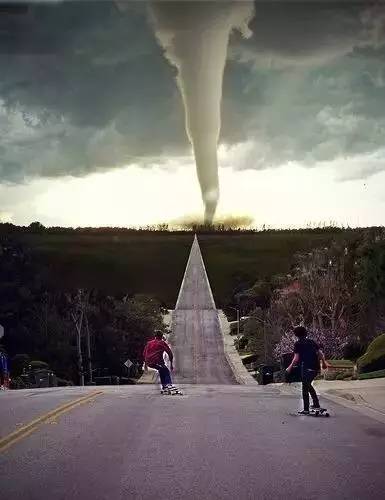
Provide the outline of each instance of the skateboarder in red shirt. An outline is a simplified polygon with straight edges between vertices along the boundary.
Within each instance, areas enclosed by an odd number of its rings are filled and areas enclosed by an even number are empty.
[[[173,389],[170,371],[165,364],[163,357],[163,353],[166,352],[169,358],[171,371],[173,368],[173,354],[169,346],[163,338],[163,333],[159,330],[155,330],[155,338],[147,342],[143,352],[145,371],[146,371],[148,367],[158,370],[162,386],[162,389]]]

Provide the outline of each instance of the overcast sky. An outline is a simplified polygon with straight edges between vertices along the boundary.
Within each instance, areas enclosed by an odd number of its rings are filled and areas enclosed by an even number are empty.
[[[48,225],[135,225],[173,219],[202,210],[191,149],[185,134],[183,105],[175,80],[175,69],[168,63],[155,39],[145,2],[124,2],[124,8],[118,8],[116,2],[90,1],[68,2],[52,1],[7,13],[0,10],[0,219],[26,225],[36,219]],[[221,192],[219,213],[248,213],[257,223],[277,226],[298,225],[319,221],[355,225],[385,225],[385,4],[365,2],[256,2],[255,16],[250,26],[254,36],[246,40],[235,34],[231,37],[223,84],[222,125],[219,152]]]

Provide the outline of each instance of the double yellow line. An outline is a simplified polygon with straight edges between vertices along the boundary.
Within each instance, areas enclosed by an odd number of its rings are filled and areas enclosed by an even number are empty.
[[[42,424],[53,418],[56,418],[69,411],[75,407],[85,403],[91,400],[99,395],[103,394],[103,391],[96,391],[87,395],[64,404],[45,414],[40,416],[29,423],[21,427],[15,431],[0,439],[0,452],[4,451],[17,442],[31,434]]]

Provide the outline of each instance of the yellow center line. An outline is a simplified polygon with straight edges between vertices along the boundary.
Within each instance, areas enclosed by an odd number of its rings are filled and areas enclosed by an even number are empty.
[[[66,403],[40,416],[6,436],[0,439],[0,452],[4,451],[17,442],[28,436],[42,424],[54,418],[56,418],[69,411],[75,407],[85,403],[91,400],[97,396],[103,394],[103,391],[97,391]]]

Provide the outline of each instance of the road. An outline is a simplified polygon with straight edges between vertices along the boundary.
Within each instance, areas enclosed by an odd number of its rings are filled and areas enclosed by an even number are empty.
[[[288,499],[378,499],[383,498],[385,426],[346,408],[332,405],[330,419],[292,416],[288,414],[298,407],[298,396],[283,395],[276,389],[234,385],[186,386],[184,397],[161,397],[155,387],[143,385],[120,388],[102,388],[105,392],[93,400],[75,408],[54,421],[43,424],[30,435],[16,443],[0,455],[1,497],[10,500],[40,500],[42,495],[60,499],[178,499]],[[66,394],[64,388],[37,396],[47,407],[52,399]],[[7,393],[0,394],[1,415],[6,405]]]
[[[328,405],[332,415],[329,419],[293,415],[300,404],[298,395],[288,394],[279,386],[237,386],[226,363],[217,323],[215,306],[207,281],[202,279],[202,270],[199,266],[199,247],[193,247],[189,263],[190,269],[186,274],[176,308],[173,343],[178,359],[176,376],[185,396],[160,396],[157,386],[145,385],[97,388],[103,392],[84,401],[84,396],[91,395],[96,388],[58,388],[41,390],[0,392],[0,419],[1,437],[7,441],[0,454],[0,496],[9,500],[41,500],[42,496],[65,500],[166,499],[174,500],[249,499],[383,499],[385,483],[383,467],[385,455],[385,425],[348,408],[334,404]],[[55,416],[37,422],[33,428],[24,427],[32,420],[58,407],[64,408]],[[70,408],[61,406],[83,397],[82,403]],[[18,429],[18,434],[8,435]]]
[[[222,336],[220,330],[218,314],[204,265],[197,239],[195,237],[191,250],[173,316],[171,343],[175,354],[175,369],[174,380],[176,384],[234,384],[236,381],[225,357]]]

